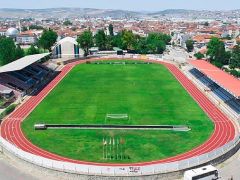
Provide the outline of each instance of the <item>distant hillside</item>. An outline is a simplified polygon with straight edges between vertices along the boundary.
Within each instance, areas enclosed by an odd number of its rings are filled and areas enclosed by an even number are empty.
[[[149,13],[149,15],[167,15],[172,14],[170,15],[175,14],[183,14],[190,13],[194,13],[199,12],[194,10],[179,9],[168,9],[166,10],[160,11],[152,13]]]
[[[39,9],[8,9],[4,8],[6,9],[0,9],[0,17],[3,18],[54,18],[69,18],[90,17],[112,17],[116,18],[129,17],[135,17],[141,15],[141,13],[139,12],[128,11],[122,10],[100,9],[86,8],[59,8]]]
[[[43,19],[50,18],[70,18],[93,17],[108,17],[117,18],[134,17],[132,18],[141,17],[146,17],[146,16],[150,17],[154,16],[169,17],[183,17],[204,18],[218,18],[225,17],[226,14],[229,17],[234,17],[232,18],[240,17],[240,10],[218,11],[197,10],[175,9],[169,9],[161,11],[153,12],[149,12],[143,11],[139,12],[123,10],[104,9],[84,8],[59,8],[37,9],[18,9],[0,8],[0,18],[45,18]]]
[[[235,10],[219,11],[201,10],[195,10],[177,9],[169,9],[165,10],[151,13],[148,13],[148,16],[161,17],[167,17],[171,18],[172,17],[183,18],[202,19],[209,19],[209,18],[213,19],[232,18],[240,18],[240,10]]]

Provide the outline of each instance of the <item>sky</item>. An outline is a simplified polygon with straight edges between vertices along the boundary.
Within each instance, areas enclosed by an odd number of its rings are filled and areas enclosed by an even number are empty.
[[[72,7],[87,8],[112,9],[118,9],[138,11],[156,11],[168,9],[183,9],[206,10],[223,10],[240,9],[240,0],[0,0],[0,8],[28,8],[32,9],[43,8]]]

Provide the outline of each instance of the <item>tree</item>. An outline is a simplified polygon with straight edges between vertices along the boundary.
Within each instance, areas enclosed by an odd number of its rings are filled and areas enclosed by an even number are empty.
[[[170,44],[171,40],[171,35],[166,34],[162,33],[157,33],[160,40],[164,41],[166,45],[167,44]]]
[[[190,39],[185,42],[186,44],[186,45],[188,52],[192,52],[194,48],[194,44],[193,40]]]
[[[51,48],[54,44],[56,41],[58,36],[57,33],[50,29],[48,30],[44,30],[42,36],[40,38],[38,44],[39,42],[39,46],[43,48],[44,49],[50,50],[48,51],[51,52]]]
[[[122,32],[122,40],[124,49],[131,50],[133,50],[133,48],[135,41],[135,37],[132,31],[124,30]]]
[[[166,47],[166,42],[167,42],[170,40],[166,37],[168,36],[165,36],[161,33],[150,33],[147,38],[146,41],[147,45],[147,49],[148,53],[157,54],[155,53],[160,54],[161,54],[165,51]]]
[[[125,49],[123,44],[122,33],[121,31],[120,33],[119,33],[116,35],[112,37],[112,46],[114,47],[118,47],[122,49]]]
[[[37,25],[30,25],[29,28],[30,29],[43,30],[45,29],[41,26]]]
[[[71,27],[72,32],[73,31],[76,31],[78,29],[75,27]]]
[[[106,35],[103,30],[99,30],[95,36],[94,37],[94,41],[93,43],[93,40],[92,33],[88,30],[78,37],[78,42],[80,46],[84,49],[86,56],[88,53],[89,49],[94,43],[95,41],[96,46],[98,46],[100,50],[111,50],[113,46],[114,47],[117,47],[130,52],[134,52],[142,54],[154,53],[155,54],[161,54],[165,51],[167,43],[168,45],[171,41],[171,36],[166,34],[160,33],[151,33],[146,37],[142,37],[138,35],[133,34],[133,32],[128,30],[124,30],[118,33],[117,35],[113,36],[106,36]]]
[[[229,65],[232,66],[230,67],[234,69],[235,68],[240,68],[240,45],[236,45],[233,49],[230,60]]]
[[[0,36],[0,65],[4,65],[9,63],[13,61],[14,61],[15,57],[15,53],[16,47],[13,40],[10,38],[2,36]]]
[[[25,26],[23,26],[22,29],[23,32],[28,30],[29,29]]]
[[[1,38],[0,36],[0,65],[4,65],[10,63],[15,60],[24,57],[24,52],[20,46],[16,46],[13,40],[13,39],[6,37],[2,36]]]
[[[111,23],[108,28],[110,36],[114,36],[113,25]]]
[[[79,44],[82,49],[83,47],[84,52],[84,54],[86,57],[89,53],[89,48],[90,48],[94,45],[93,40],[93,36],[91,31],[89,30],[84,31],[80,36],[79,35],[77,41]]]
[[[69,20],[67,20],[63,22],[63,25],[66,26],[71,26],[72,24],[73,23]]]
[[[163,54],[166,48],[166,45],[164,41],[160,40],[157,46],[157,54]]]
[[[22,48],[21,49],[20,45],[18,45],[15,50],[15,55],[14,60],[20,59],[20,58],[24,57],[24,52]]]
[[[136,41],[135,39],[136,42],[134,44],[134,48],[136,53],[141,54],[145,54],[148,52],[144,50],[148,49],[147,48],[146,43],[146,38],[145,37],[137,36],[136,37]]]
[[[112,44],[113,38],[113,36],[107,36],[106,39],[106,50],[112,50],[113,48]]]
[[[203,54],[199,52],[193,55],[198,59],[200,59],[204,58],[204,54]]]
[[[239,71],[238,71],[234,69],[232,69],[231,71],[230,69],[230,74],[236,77],[239,77],[240,75]]]
[[[204,24],[204,26],[209,26],[209,22],[206,21]]]
[[[95,42],[97,47],[99,47],[99,50],[106,50],[107,38],[105,34],[104,30],[98,30],[98,32],[96,34],[94,38],[95,38]]]
[[[212,62],[215,61],[220,63],[223,64],[227,64],[229,60],[230,56],[229,52],[226,52],[224,43],[219,39],[215,37],[213,37],[210,41],[207,46],[208,49],[207,54],[210,58],[211,63]]]
[[[25,54],[30,55],[39,54],[40,52],[38,48],[37,48],[33,45],[32,45],[27,49],[27,53]]]

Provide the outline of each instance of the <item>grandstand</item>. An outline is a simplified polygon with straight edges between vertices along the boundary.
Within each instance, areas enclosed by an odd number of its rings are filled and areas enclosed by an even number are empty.
[[[23,96],[30,93],[35,89],[42,85],[43,83],[47,78],[48,77],[52,75],[53,71],[45,66],[39,63],[42,59],[49,55],[49,53],[43,53],[45,54],[41,54],[26,56],[13,62],[1,67],[0,68],[0,91],[2,92],[12,90],[16,96]]]
[[[212,92],[213,96],[222,100],[225,104],[229,106],[230,108],[234,113],[236,117],[240,117],[240,81],[236,78],[218,68],[211,64],[203,60],[193,60],[195,61],[190,61],[190,64],[194,67],[189,70],[189,72],[205,87],[204,90]]]

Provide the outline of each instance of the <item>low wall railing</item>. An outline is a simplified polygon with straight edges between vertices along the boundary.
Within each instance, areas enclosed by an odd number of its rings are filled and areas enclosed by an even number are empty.
[[[201,165],[211,161],[222,156],[233,149],[238,145],[240,141],[240,137],[238,136],[233,140],[223,146],[208,153],[198,156],[183,160],[174,162],[164,163],[154,163],[146,165],[142,165],[124,166],[126,165],[115,166],[84,164],[78,164],[61,161],[58,161],[38,156],[24,151],[18,148],[4,139],[4,138],[0,137],[0,145],[3,153],[6,151],[25,161],[41,167],[64,172],[79,174],[90,175],[113,176],[132,176],[149,175],[167,173],[179,171],[187,169]]]

